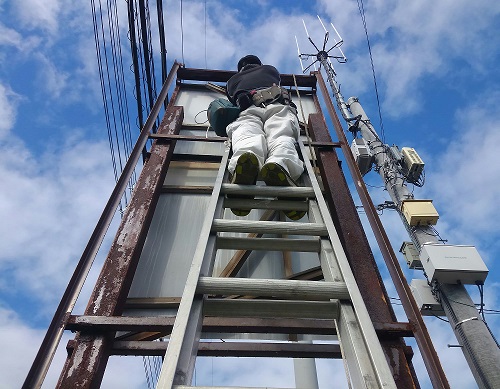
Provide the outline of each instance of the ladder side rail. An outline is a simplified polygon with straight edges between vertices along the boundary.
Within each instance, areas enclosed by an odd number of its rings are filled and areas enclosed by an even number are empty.
[[[328,231],[330,239],[332,243],[334,254],[337,261],[343,277],[351,296],[351,300],[354,310],[357,319],[374,369],[376,373],[378,384],[381,388],[396,388],[395,382],[389,367],[384,353],[379,341],[354,277],[339,237],[330,215],[328,209],[309,159],[305,157],[305,166],[315,193],[317,202],[320,210],[323,217],[323,221]],[[298,144],[303,155],[307,155],[303,142],[299,139]]]
[[[356,323],[356,318],[351,304],[345,301],[341,301],[339,313],[339,318],[336,329],[339,336],[339,342],[342,342],[342,346],[347,367],[346,373],[354,388],[362,387],[375,388],[379,388],[376,377],[376,373],[369,357],[369,352],[364,341],[360,328]],[[340,268],[336,260],[333,248],[331,242],[326,239],[322,239],[321,245],[320,260],[326,282],[339,282],[343,280]],[[316,202],[311,202],[309,215],[311,219],[321,219],[321,213]]]
[[[202,312],[202,299],[195,299],[196,289],[200,275],[204,272],[208,273],[211,264],[207,264],[207,249],[210,242],[215,249],[215,236],[211,236],[212,223],[218,207],[222,207],[222,201],[219,197],[229,157],[230,149],[228,145],[225,150],[215,182],[214,187],[200,234],[200,238],[197,245],[174,324],[156,388],[161,389],[171,389],[174,383],[179,384],[191,384],[184,381],[190,380],[189,367],[179,368],[180,354],[188,351],[191,352],[196,339],[196,332],[201,332]],[[191,347],[187,347],[187,341],[191,342]],[[187,359],[183,356],[183,362]],[[188,340],[187,331],[190,336]]]

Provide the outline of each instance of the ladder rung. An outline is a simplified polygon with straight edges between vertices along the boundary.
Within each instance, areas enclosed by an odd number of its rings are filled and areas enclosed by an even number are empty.
[[[342,282],[309,281],[266,279],[240,278],[206,277],[200,277],[197,286],[196,291],[201,294],[224,295],[237,295],[265,297],[270,297],[295,300],[310,300],[349,299],[349,294],[346,284]]]
[[[312,187],[292,187],[274,186],[252,185],[223,184],[221,190],[222,194],[250,195],[268,197],[314,198],[315,194]]]
[[[283,251],[300,252],[319,252],[321,247],[321,243],[319,238],[307,239],[296,239],[274,238],[247,238],[225,237],[217,236],[217,249],[253,250]]]
[[[241,317],[265,318],[288,318],[311,319],[339,319],[340,305],[339,300],[321,301],[305,301],[283,300],[249,299],[228,299],[208,298],[204,305],[204,316],[243,318]]]
[[[233,220],[214,219],[212,226],[212,231],[217,232],[236,232],[249,233],[272,234],[303,235],[324,236],[328,235],[327,229],[324,224],[316,223],[279,222],[265,221]]]
[[[286,211],[291,210],[302,211],[306,212],[310,209],[308,203],[304,201],[282,200],[256,199],[230,198],[225,198],[224,203],[224,208],[249,209],[247,210],[256,209],[268,209]]]

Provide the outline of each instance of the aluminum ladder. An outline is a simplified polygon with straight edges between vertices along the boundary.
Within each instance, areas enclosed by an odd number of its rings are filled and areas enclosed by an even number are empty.
[[[396,388],[392,374],[351,270],[309,159],[305,158],[304,187],[277,187],[233,185],[224,183],[230,151],[227,146],[216,179],[190,269],[180,303],[157,384],[158,389],[183,389],[190,388],[199,343],[204,315],[207,311],[216,311],[218,316],[233,315],[237,310],[259,311],[259,315],[278,316],[285,312],[292,312],[299,317],[310,317],[315,314],[319,317],[333,317],[348,377],[353,388]],[[318,253],[324,281],[309,281],[243,278],[211,277],[217,250],[228,248],[247,250],[263,250],[314,251]],[[235,220],[217,219],[225,207],[244,204],[253,208],[283,210],[290,209],[293,203],[299,210],[306,204],[309,222]],[[222,232],[244,232],[258,235],[269,234],[313,236],[317,239],[253,238],[225,238],[218,236]],[[218,300],[218,307],[214,307],[207,295],[223,296],[234,295],[260,297],[241,300],[235,299]],[[225,198],[227,194],[249,194],[257,196],[256,200],[241,200],[234,198]],[[267,198],[279,195],[279,201],[259,200],[258,196]],[[299,139],[299,146],[303,156],[307,155],[304,144]],[[295,201],[283,200],[289,197]]]

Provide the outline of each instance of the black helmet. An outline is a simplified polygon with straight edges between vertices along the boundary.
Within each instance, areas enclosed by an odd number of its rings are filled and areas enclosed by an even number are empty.
[[[237,68],[239,73],[239,71],[246,65],[251,64],[263,65],[260,59],[257,56],[253,55],[247,55],[243,57],[238,61],[238,63]]]

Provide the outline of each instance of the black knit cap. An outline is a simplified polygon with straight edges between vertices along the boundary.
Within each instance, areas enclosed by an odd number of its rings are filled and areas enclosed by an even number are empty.
[[[237,68],[239,73],[239,71],[246,65],[251,64],[263,65],[260,59],[257,56],[253,55],[247,55],[243,57],[238,61],[238,63]]]

